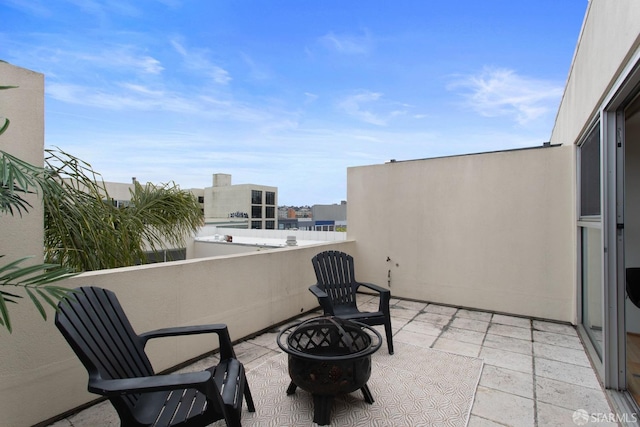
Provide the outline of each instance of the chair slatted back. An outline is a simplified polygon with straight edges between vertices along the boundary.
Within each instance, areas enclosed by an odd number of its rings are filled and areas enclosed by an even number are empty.
[[[337,251],[326,251],[318,254],[312,258],[312,262],[315,272],[318,284],[329,296],[334,305],[355,305],[356,301],[357,282],[355,278],[353,257],[343,252]]]
[[[143,344],[133,329],[114,293],[108,290],[92,287],[82,287],[59,303],[59,308],[56,314],[55,323],[89,373],[90,380],[95,378],[108,379],[119,379],[154,375],[152,366],[144,351]],[[110,399],[118,412],[122,410],[131,411],[140,395],[126,395]]]

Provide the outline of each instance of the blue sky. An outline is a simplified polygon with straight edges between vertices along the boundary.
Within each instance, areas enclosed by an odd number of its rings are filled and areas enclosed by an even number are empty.
[[[337,203],[346,198],[347,167],[383,163],[391,159],[405,160],[542,145],[549,138],[587,5],[587,0],[397,0],[391,1],[295,0],[0,0],[0,59],[45,74],[46,147],[58,147],[90,163],[105,181],[130,182],[132,176],[143,182],[163,183],[174,181],[183,189],[212,186],[212,173],[231,173],[233,184],[252,183],[279,187],[279,204],[293,205]]]

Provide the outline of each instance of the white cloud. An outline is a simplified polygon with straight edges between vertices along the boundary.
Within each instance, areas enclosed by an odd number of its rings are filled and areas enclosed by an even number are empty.
[[[124,46],[115,49],[102,52],[100,55],[87,55],[83,58],[103,67],[113,68],[114,66],[125,70],[129,69],[146,74],[160,74],[164,69],[159,61],[152,57],[145,55],[138,55],[134,52],[134,48]]]
[[[368,54],[373,48],[373,42],[369,33],[365,31],[364,35],[340,35],[330,32],[320,38],[320,43],[328,48],[344,54]]]
[[[366,91],[361,91],[353,95],[347,96],[338,103],[338,108],[349,115],[358,119],[366,123],[382,126],[388,125],[391,120],[408,114],[409,105],[383,100],[383,94],[378,92]]]
[[[40,0],[6,0],[5,3],[9,6],[18,9],[35,16],[49,18],[52,14],[51,10],[47,7],[50,5],[44,3]]]
[[[386,125],[386,120],[372,112],[367,107],[379,100],[383,94],[369,91],[366,91],[350,96],[344,99],[338,104],[339,108],[348,114],[359,119],[360,120],[372,124],[381,126]]]
[[[485,68],[481,73],[460,78],[449,85],[449,89],[465,89],[462,94],[466,101],[465,105],[480,114],[488,117],[511,116],[521,125],[525,125],[543,116],[551,111],[555,111],[563,91],[563,86],[552,82],[519,75],[513,70],[494,68]]]
[[[304,104],[307,105],[314,103],[319,97],[318,95],[313,93],[307,92],[304,93],[305,97],[305,101]]]
[[[213,81],[219,84],[224,85],[228,84],[232,79],[226,70],[216,65],[207,58],[209,52],[205,49],[187,49],[178,39],[174,39],[170,41],[174,48],[183,58],[186,67],[191,70],[198,72],[201,72],[213,79]]]
[[[240,56],[245,64],[249,67],[249,72],[251,77],[255,80],[266,80],[271,78],[271,73],[265,65],[261,64],[257,64],[253,58],[249,55],[245,53],[241,52]]]

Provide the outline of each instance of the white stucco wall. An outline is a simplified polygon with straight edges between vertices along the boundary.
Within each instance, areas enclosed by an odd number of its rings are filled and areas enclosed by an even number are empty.
[[[0,136],[0,149],[10,154],[37,166],[43,166],[44,150],[44,75],[0,61],[0,86],[19,86],[8,90],[0,90],[0,117],[9,118],[11,122],[7,131]],[[23,195],[32,205],[28,214],[1,215],[0,220],[0,254],[6,255],[0,261],[2,263],[29,255],[34,256],[33,263],[43,262],[43,208],[36,195]]]
[[[356,274],[359,279],[387,286],[390,273],[392,295],[454,305],[572,322],[576,322],[575,282],[574,146],[564,146],[421,160],[348,168],[348,237],[356,241],[358,264]]]
[[[616,78],[627,64],[629,57],[640,45],[640,0],[590,0],[581,35],[574,56],[572,66],[550,140],[555,144],[574,144],[586,129],[614,83]]]

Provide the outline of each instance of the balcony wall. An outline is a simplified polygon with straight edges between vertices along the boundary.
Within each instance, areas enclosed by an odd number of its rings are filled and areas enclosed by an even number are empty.
[[[4,134],[0,135],[0,150],[4,151],[36,166],[42,166],[44,161],[44,75],[0,61],[0,86],[18,86],[7,90],[0,90],[0,117],[10,119],[10,125]],[[42,262],[43,256],[42,245],[44,233],[42,225],[43,217],[43,207],[35,194],[22,195],[31,205],[28,214],[0,215],[0,255],[6,255],[0,260],[4,263],[26,256],[35,256],[33,263]],[[5,121],[0,118],[0,127]]]
[[[182,261],[85,273],[60,284],[69,287],[92,285],[108,288],[116,292],[136,331],[141,332],[164,327],[216,323],[227,323],[233,340],[240,339],[316,307],[318,302],[306,288],[316,282],[310,258],[322,250],[335,249],[353,252],[356,244],[350,240],[302,247],[275,249],[270,251]],[[0,411],[3,425],[13,426],[34,425],[96,398],[87,392],[87,373],[51,321],[44,322],[27,301],[16,307],[11,307],[15,325],[13,335],[4,334],[0,348]],[[218,346],[214,335],[153,340],[147,345],[155,370],[161,371],[209,351]]]
[[[357,241],[358,275],[360,279],[391,287],[391,293],[401,297],[576,323],[576,248],[574,199],[575,149],[570,145],[391,163],[348,168],[348,237]]]

